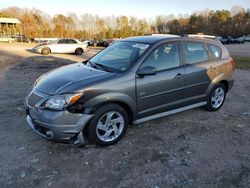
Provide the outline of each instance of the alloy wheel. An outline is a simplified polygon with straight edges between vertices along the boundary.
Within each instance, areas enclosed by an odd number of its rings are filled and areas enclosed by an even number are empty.
[[[215,108],[219,108],[223,103],[225,96],[225,92],[223,88],[221,87],[219,87],[215,89],[212,95],[211,102],[212,107]]]
[[[121,135],[122,132],[124,128],[124,119],[122,115],[119,112],[115,111],[111,111],[106,113],[99,119],[99,120],[96,127],[96,133],[98,137],[101,141],[108,142],[110,142],[114,140]]]

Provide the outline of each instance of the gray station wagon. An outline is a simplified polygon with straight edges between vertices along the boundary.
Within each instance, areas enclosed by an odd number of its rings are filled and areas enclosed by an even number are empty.
[[[34,84],[25,101],[27,120],[30,127],[40,135],[48,139],[58,141],[65,141],[82,147],[87,141],[102,145],[108,145],[116,143],[123,137],[129,124],[136,124],[197,107],[206,106],[209,111],[215,111],[221,108],[225,100],[227,93],[233,85],[233,72],[235,68],[234,62],[225,48],[222,44],[214,40],[189,37],[153,36],[125,38],[113,44],[85,62],[73,64],[56,69],[41,76]]]

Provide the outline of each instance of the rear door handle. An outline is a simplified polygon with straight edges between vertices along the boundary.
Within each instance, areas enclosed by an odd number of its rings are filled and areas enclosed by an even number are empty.
[[[183,79],[185,75],[180,73],[178,73],[175,77],[175,79]]]
[[[216,71],[216,67],[212,66],[211,65],[208,69],[208,70],[214,72],[212,71]]]

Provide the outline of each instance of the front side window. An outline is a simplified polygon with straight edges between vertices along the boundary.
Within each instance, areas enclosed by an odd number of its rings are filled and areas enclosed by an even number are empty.
[[[147,60],[143,63],[142,67],[151,66],[155,67],[157,70],[158,71],[164,70],[172,68],[177,67],[180,65],[180,55],[179,44],[177,43],[168,43],[170,44],[165,44],[158,47],[153,51]]]
[[[108,69],[113,70],[119,72],[123,72],[129,69],[144,52],[145,52],[147,48],[148,50],[149,44],[134,42],[119,41],[110,46],[99,53],[97,55],[90,59],[90,63],[86,65],[92,66],[96,64],[98,66],[106,67]]]
[[[210,44],[208,44],[208,46],[210,49],[212,53],[213,58],[218,59],[221,57],[221,48],[218,46]]]
[[[187,64],[193,64],[201,62],[208,61],[208,53],[204,43],[198,42],[185,42],[183,43],[184,51],[184,55],[186,63]]]

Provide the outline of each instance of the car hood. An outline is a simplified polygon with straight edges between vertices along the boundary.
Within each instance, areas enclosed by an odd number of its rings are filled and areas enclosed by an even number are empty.
[[[35,85],[35,89],[41,92],[52,95],[58,94],[62,94],[72,92],[76,92],[83,89],[85,87],[92,83],[97,82],[103,79],[108,78],[117,74],[118,73],[112,73],[99,70],[84,65],[84,64],[80,63],[76,63],[76,64],[67,65],[49,72],[43,75],[36,81]]]

